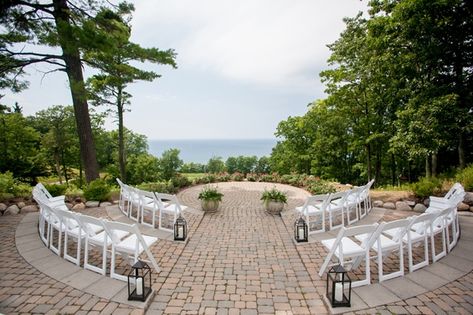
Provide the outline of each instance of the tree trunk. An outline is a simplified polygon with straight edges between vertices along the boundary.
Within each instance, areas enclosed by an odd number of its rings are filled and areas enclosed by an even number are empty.
[[[368,177],[367,181],[370,181],[372,176],[371,175],[371,148],[370,144],[368,144],[364,147],[366,147],[367,159],[367,177]]]
[[[431,162],[430,155],[428,155],[427,157],[426,155],[425,162],[425,174],[426,178],[431,178]]]
[[[459,163],[459,165],[460,169],[464,169],[466,165],[465,162],[465,153],[464,144],[465,146],[464,140],[464,136],[461,132],[459,135],[458,153]]]
[[[437,177],[437,169],[438,161],[438,157],[437,153],[434,153],[432,156],[431,166],[432,168],[432,177]]]
[[[124,138],[123,106],[122,101],[122,91],[123,90],[119,89],[117,99],[117,103],[118,125],[118,155],[119,165],[121,180],[126,183],[126,161],[125,157]]]
[[[70,15],[67,0],[53,0],[54,8],[54,16],[60,44],[63,52],[63,56],[66,67],[66,72],[68,76],[78,133],[81,158],[84,166],[87,183],[99,177],[99,172],[89,113],[83,76],[79,50],[75,43],[76,42],[71,27]]]
[[[376,185],[380,182],[381,178],[381,169],[382,167],[381,154],[378,148],[376,155],[375,172],[375,183]]]
[[[394,154],[391,154],[391,175],[392,185],[395,186],[396,184],[396,163]]]

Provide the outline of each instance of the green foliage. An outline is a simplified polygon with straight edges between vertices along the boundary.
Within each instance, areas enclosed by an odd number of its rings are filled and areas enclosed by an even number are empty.
[[[183,188],[191,185],[193,183],[185,176],[180,175],[182,174],[176,174],[171,180],[172,183],[174,187],[179,188]]]
[[[205,171],[205,165],[199,163],[195,163],[191,162],[192,163],[185,163],[181,166],[180,171],[182,173],[204,173]]]
[[[154,156],[150,154],[142,154],[129,157],[127,163],[127,184],[133,185],[145,182],[155,182],[161,180],[160,171],[159,159]]]
[[[434,195],[438,194],[441,190],[442,184],[441,180],[440,180],[436,178],[420,178],[418,182],[411,184],[411,188],[413,192],[417,197],[424,198]]]
[[[221,201],[224,194],[218,191],[217,187],[208,186],[204,186],[201,192],[199,193],[198,198],[198,199],[208,201]]]
[[[473,164],[470,164],[469,166],[464,169],[459,171],[456,176],[456,180],[460,182],[463,186],[466,191],[473,191]]]
[[[274,187],[272,189],[268,190],[264,189],[266,190],[262,193],[261,200],[265,201],[264,202],[264,203],[268,203],[270,201],[287,203],[287,197],[286,193],[283,192],[278,190]]]
[[[225,163],[223,162],[221,157],[213,157],[208,161],[207,166],[207,172],[212,173],[219,173],[224,171],[225,169]]]
[[[160,167],[163,179],[168,180],[172,178],[177,174],[177,170],[181,168],[183,162],[179,157],[180,150],[176,149],[170,149],[163,152],[163,153],[159,163],[160,163]]]
[[[15,196],[15,181],[11,172],[8,172],[4,173],[0,173],[0,199],[5,199],[10,198]]]
[[[244,174],[237,172],[231,175],[230,176],[230,180],[233,181],[243,181],[245,178]]]
[[[60,196],[64,195],[68,187],[67,185],[63,184],[48,184],[50,185],[45,185],[46,188],[50,193],[53,197],[56,196]]]
[[[110,196],[111,188],[107,183],[106,181],[101,179],[97,179],[89,183],[83,191],[84,193],[84,197],[89,201],[104,201],[109,200]]]
[[[336,192],[336,189],[329,183],[325,181],[321,180],[315,180],[309,182],[307,189],[310,193],[314,194],[324,194]]]
[[[139,186],[137,187],[143,190],[162,193],[166,193],[175,194],[177,191],[176,187],[174,187],[173,183],[170,181],[162,181],[158,182],[148,182],[137,185]]]

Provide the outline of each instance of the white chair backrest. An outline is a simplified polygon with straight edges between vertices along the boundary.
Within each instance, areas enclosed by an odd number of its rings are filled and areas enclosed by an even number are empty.
[[[159,204],[159,202],[156,197],[154,193],[152,192],[147,191],[139,189],[137,189],[138,192],[142,202],[144,202],[146,198],[150,198],[151,199],[158,204]]]
[[[342,227],[338,234],[335,242],[334,245],[339,246],[336,244],[340,244],[341,240],[346,237],[352,237],[358,235],[368,235],[362,243],[360,247],[367,248],[368,245],[373,233],[377,230],[378,226],[378,223],[374,223],[370,225],[364,225],[348,227]]]
[[[450,189],[444,197],[444,198],[449,199],[451,199],[452,196],[459,194],[465,193],[463,186],[459,183],[455,183]]]
[[[138,239],[142,242],[141,234],[139,230],[135,224],[132,225],[124,223],[118,222],[109,221],[105,219],[101,221],[104,228],[110,238],[114,244],[118,244],[121,240],[115,232],[116,230],[123,231],[134,234],[136,234]]]
[[[103,219],[98,218],[86,215],[81,215],[77,217],[82,229],[86,232],[89,237],[93,237],[98,233],[94,232],[97,231],[91,227],[91,225],[102,226],[103,226],[103,222],[102,224]]]
[[[382,233],[384,233],[390,230],[395,230],[396,232],[397,233],[392,234],[392,240],[396,242],[400,242],[404,236],[408,229],[411,221],[414,217],[408,217],[410,218],[401,219],[393,221],[387,222],[382,222],[379,227],[379,231],[375,236],[376,239],[373,241],[376,241]]]
[[[437,216],[433,222],[433,225],[436,226],[445,226],[447,223],[448,225],[448,218],[453,215],[454,212],[456,207],[455,206],[451,206],[451,207],[444,209],[437,213]]]
[[[345,205],[346,201],[346,200],[351,192],[349,191],[340,191],[342,192],[338,192],[330,194],[328,198],[328,207],[330,208],[332,203],[336,203],[336,204],[341,206]]]
[[[410,229],[415,225],[418,227],[414,230],[419,234],[423,234],[430,229],[430,227],[433,222],[437,217],[439,213],[440,212],[437,212],[433,213],[424,213],[418,216],[414,216],[410,223],[409,228]]]
[[[42,183],[38,183],[35,187],[35,188],[37,187],[39,192],[41,192],[47,199],[52,198],[52,196]]]
[[[57,214],[67,229],[71,230],[72,229],[78,226],[81,226],[79,218],[77,218],[81,215],[78,213],[67,211],[61,210],[57,210]]]
[[[154,193],[158,202],[158,204],[160,208],[161,209],[165,208],[163,202],[174,204],[175,204],[179,212],[181,212],[182,211],[181,206],[178,200],[176,195],[169,194],[165,193],[160,193],[156,192]]]
[[[317,206],[321,208],[319,209],[325,210],[329,201],[330,195],[332,194],[318,194],[320,195],[315,195],[307,197],[305,204],[303,206],[303,210],[307,210],[305,209],[309,206]]]

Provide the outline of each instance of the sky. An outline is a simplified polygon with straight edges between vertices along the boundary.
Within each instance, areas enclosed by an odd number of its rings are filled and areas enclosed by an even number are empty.
[[[144,64],[143,68],[152,69],[163,76],[152,82],[138,82],[129,86],[128,90],[132,95],[130,111],[125,114],[125,126],[135,132],[146,135],[150,140],[158,139],[256,139],[273,138],[278,123],[290,116],[303,115],[312,101],[325,97],[324,87],[319,78],[320,71],[328,68],[327,61],[330,54],[327,44],[333,43],[344,29],[343,17],[354,17],[358,12],[366,10],[366,1],[352,0],[238,0],[165,0],[159,1],[140,0],[132,2],[136,5],[132,23],[132,41],[144,47],[156,47],[163,50],[173,48],[177,54],[177,70],[167,66]],[[66,75],[58,72],[44,76],[40,68],[29,68],[30,89],[14,94],[7,92],[3,104],[12,105],[18,101],[27,116],[53,105],[66,105],[72,103]],[[106,129],[115,129],[116,122],[111,117],[106,124]]]

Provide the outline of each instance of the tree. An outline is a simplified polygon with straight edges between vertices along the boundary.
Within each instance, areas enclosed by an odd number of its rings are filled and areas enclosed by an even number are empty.
[[[135,66],[137,62],[149,62],[157,64],[166,64],[176,68],[175,57],[175,53],[171,50],[162,51],[156,48],[143,48],[137,44],[130,42],[131,31],[130,20],[127,16],[133,10],[133,6],[121,6],[117,13],[110,10],[104,10],[97,17],[106,21],[100,24],[106,27],[103,31],[108,31],[113,38],[113,40],[107,50],[91,50],[85,54],[86,61],[101,71],[88,80],[88,86],[94,105],[104,105],[112,107],[114,115],[116,115],[118,124],[118,157],[121,179],[126,182],[126,154],[125,150],[124,113],[127,109],[126,106],[130,104],[131,94],[125,91],[128,85],[137,81],[152,81],[160,76],[157,73],[140,69]],[[115,26],[112,28],[108,27],[111,25]]]
[[[180,150],[176,149],[170,149],[165,151],[164,151],[159,162],[162,175],[162,177],[166,180],[168,180],[174,177],[183,164],[183,162],[179,157]]]
[[[110,21],[94,18],[99,9],[107,6],[108,1],[54,0],[47,1],[21,0],[1,1],[0,8],[0,24],[6,32],[0,36],[0,88],[9,88],[14,91],[18,91],[26,87],[26,82],[19,81],[28,66],[39,64],[46,64],[54,69],[48,69],[46,73],[57,71],[64,71],[67,75],[72,98],[79,140],[81,158],[84,166],[87,180],[89,182],[99,177],[99,172],[85,88],[81,55],[81,50],[85,48],[89,49],[106,50],[112,40],[107,33],[99,30],[106,28],[101,23]],[[62,53],[44,53],[42,46],[61,48]]]
[[[207,172],[212,173],[216,173],[223,172],[225,169],[225,163],[223,162],[221,157],[213,157],[208,161],[207,166]]]

